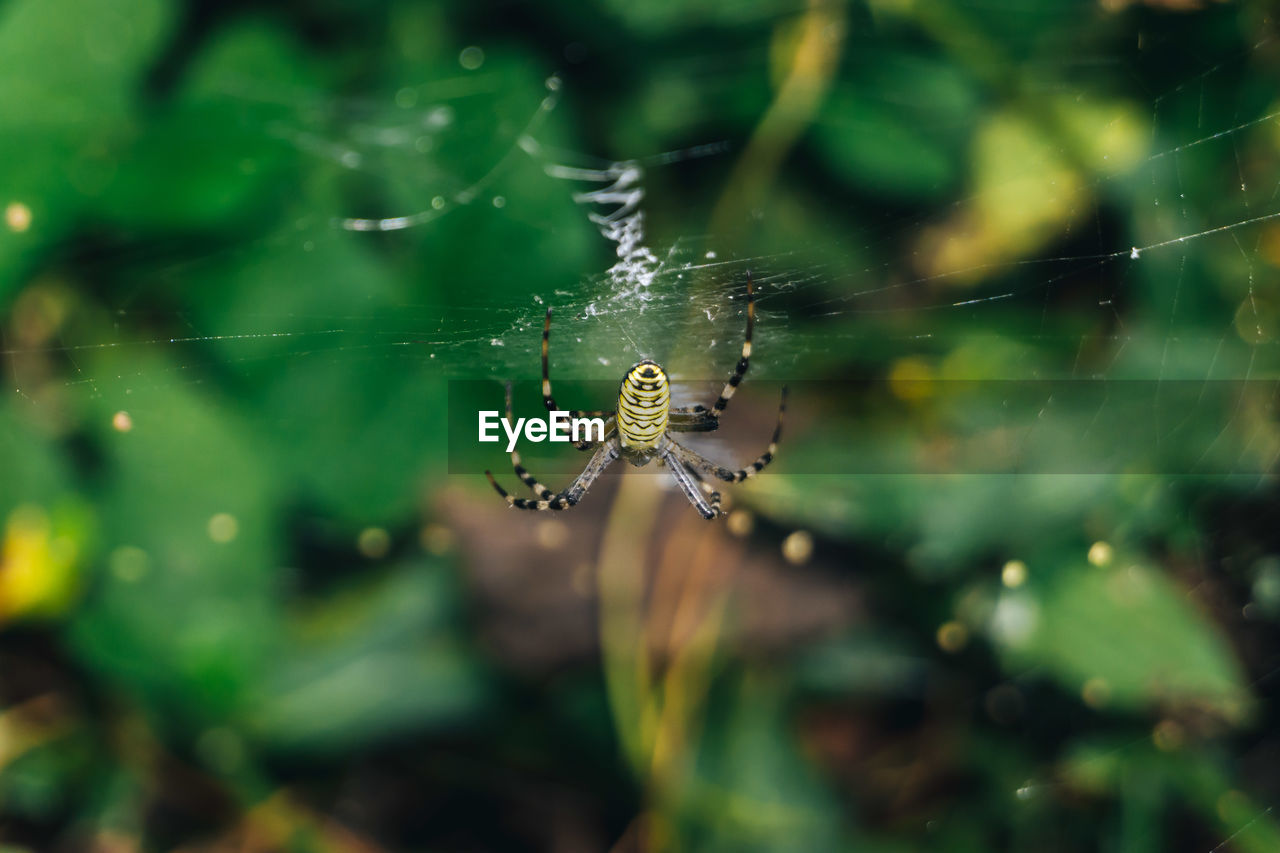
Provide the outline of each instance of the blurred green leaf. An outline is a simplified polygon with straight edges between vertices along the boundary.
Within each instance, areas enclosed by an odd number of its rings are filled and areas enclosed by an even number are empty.
[[[4,204],[20,203],[30,212],[29,225],[19,230],[0,228],[0,299],[16,286],[18,277],[29,257],[64,234],[82,203],[102,191],[117,168],[121,142],[130,132],[135,87],[169,26],[170,4],[159,0],[15,0],[0,6],[0,111],[6,130],[0,137],[0,184],[5,187]]]
[[[831,95],[813,130],[812,137],[825,163],[836,173],[858,188],[891,196],[913,198],[937,196],[947,191],[958,176],[959,164],[953,161],[945,146],[928,138],[921,125],[904,115],[846,88]]]
[[[457,605],[455,593],[442,567],[421,564],[355,590],[307,613],[295,626],[295,636],[245,704],[242,716],[249,730],[271,748],[320,752],[344,751],[360,745],[391,740],[417,730],[461,723],[483,706],[488,690],[483,674],[458,635],[453,613]]]
[[[917,693],[927,676],[928,664],[922,657],[911,653],[905,645],[868,633],[817,644],[804,650],[794,665],[794,674],[800,686],[805,689],[838,695],[896,696],[909,697]]]
[[[154,710],[169,708],[198,720],[221,718],[264,664],[263,653],[273,647],[276,637],[275,591],[280,532],[274,521],[273,492],[263,448],[231,410],[182,385],[152,386],[143,384],[131,390],[132,431],[112,434],[107,456],[113,476],[103,503],[108,531],[104,543],[111,556],[98,588],[70,630],[74,650],[88,666],[138,691]],[[163,375],[166,365],[154,364],[156,375]]]
[[[87,781],[90,755],[89,744],[83,736],[75,735],[67,737],[58,737],[35,746],[5,764],[0,771],[0,813],[21,817],[31,820],[50,820],[73,804],[69,801]]]
[[[695,0],[686,3],[679,0],[656,0],[646,3],[628,3],[621,0],[605,0],[604,6],[611,13],[624,19],[628,25],[643,31],[663,32],[713,24],[729,25],[769,18],[781,12],[793,12],[793,7],[783,5],[777,0]]]
[[[1209,711],[1231,722],[1242,722],[1252,704],[1239,664],[1216,628],[1188,602],[1184,592],[1163,574],[1139,565],[1121,565],[1113,570],[1097,569],[1080,564],[1060,572],[1042,593],[1034,597],[1009,594],[997,609],[995,618],[1005,666],[1014,672],[1037,667],[1055,679],[1070,693],[1091,692],[1095,702],[1131,711],[1152,707]]]
[[[2,408],[0,412],[0,467],[6,487],[0,490],[0,518],[7,517],[10,511],[21,503],[34,503],[47,506],[66,493],[72,483],[65,459],[49,436],[38,431],[12,408]]]
[[[740,687],[709,711],[691,776],[677,792],[680,799],[672,804],[687,824],[686,842],[697,850],[798,850],[813,851],[846,849],[841,823],[832,807],[831,795],[802,756],[788,721],[778,683],[764,676],[746,676]]]
[[[1095,797],[1103,795],[1177,797],[1179,809],[1191,809],[1222,840],[1217,847],[1252,853],[1267,853],[1280,848],[1280,828],[1275,821],[1272,808],[1256,802],[1232,785],[1215,757],[1179,744],[1170,751],[1161,752],[1147,739],[1088,737],[1072,743],[1061,761],[1061,777],[1066,785]],[[1155,838],[1166,828],[1157,811],[1153,818],[1161,824],[1137,836],[1145,841]]]
[[[298,181],[299,139],[323,133],[326,113],[317,106],[322,95],[314,89],[317,75],[307,55],[280,29],[250,20],[219,32],[192,61],[165,102],[152,105],[146,132],[136,136],[122,156],[119,170],[97,206],[101,214],[126,227],[172,230],[223,225],[235,230],[261,223],[263,212],[275,209],[273,201],[289,183]]]

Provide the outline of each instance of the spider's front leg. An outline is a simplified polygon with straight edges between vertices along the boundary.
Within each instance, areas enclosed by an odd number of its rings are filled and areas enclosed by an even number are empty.
[[[555,494],[536,480],[522,464],[522,459],[518,451],[513,449],[509,454],[514,472],[524,484],[543,500],[550,500]],[[509,424],[514,423],[512,404],[512,382],[507,382],[505,386],[505,397],[506,419]],[[611,413],[607,413],[609,417],[605,424],[603,439],[607,443],[615,430],[615,423]],[[580,450],[590,449],[601,442],[595,441],[584,441],[574,442],[575,447]]]
[[[550,412],[560,410],[552,394],[552,388],[549,376],[549,337],[552,309],[549,305],[545,315],[541,346],[542,392],[545,408]],[[598,410],[569,410],[570,418],[592,418],[611,417],[614,413],[610,411]],[[595,442],[585,441],[574,441],[574,447],[579,450],[587,450],[594,446]]]
[[[701,404],[689,407],[679,407],[671,409],[669,415],[669,429],[680,432],[705,432],[717,430],[719,426],[719,419],[711,416],[711,411]]]
[[[745,336],[739,361],[717,400],[711,409],[698,405],[672,409],[670,416],[670,427],[673,431],[684,432],[698,432],[713,431],[719,427],[719,419],[749,369],[754,321],[754,290],[751,273],[747,272],[747,319]]]
[[[788,389],[783,386],[776,425],[769,444],[765,452],[750,465],[736,471],[731,470],[717,464],[668,438],[668,442],[672,455],[690,467],[702,471],[727,482],[740,482],[755,476],[773,461],[780,439],[787,403]]]

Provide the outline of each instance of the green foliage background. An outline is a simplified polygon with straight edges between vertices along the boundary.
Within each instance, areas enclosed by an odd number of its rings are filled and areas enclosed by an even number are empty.
[[[1275,693],[1280,586],[1274,393],[1280,314],[1280,52],[1268,3],[942,0],[458,3],[391,0],[264,4],[155,0],[0,0],[0,613],[0,850],[1280,850]],[[480,477],[458,475],[446,453],[447,380],[534,377],[542,305],[555,304],[564,400],[646,354],[699,381],[730,369],[747,269],[757,274],[760,314],[752,377],[795,381],[794,417],[776,467],[737,496],[755,529],[732,537],[687,515],[647,516],[620,485],[602,485],[559,526],[506,513]],[[650,246],[678,260],[643,292],[621,292],[604,271],[616,258],[549,163],[592,168],[632,157],[642,162]],[[649,647],[664,586],[642,592],[661,547],[669,564],[729,571],[686,639],[667,655]],[[973,393],[972,381],[1107,380],[1108,404],[1052,401],[1011,422],[1007,396]],[[346,219],[423,213],[419,225],[387,233],[344,229]],[[772,403],[766,394],[735,399],[735,413],[765,426]],[[557,607],[567,597],[587,639],[564,647]],[[1125,382],[1171,384],[1149,405],[1126,396]],[[1124,424],[1152,420],[1159,441],[1135,443]],[[781,554],[809,535],[814,556],[793,566]]]

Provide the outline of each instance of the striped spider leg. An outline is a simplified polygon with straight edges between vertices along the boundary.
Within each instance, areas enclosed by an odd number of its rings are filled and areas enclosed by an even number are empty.
[[[541,344],[542,394],[548,412],[558,411],[559,409],[552,395],[552,388],[549,376],[549,336],[552,312],[552,307],[548,306],[545,316]],[[597,410],[588,411],[572,410],[568,413],[571,418],[587,417],[592,418],[608,418],[613,416],[613,411]],[[593,443],[589,441],[573,441],[575,448],[579,450],[589,449]]]
[[[733,373],[725,385],[719,397],[710,410],[701,405],[671,409],[670,426],[671,431],[690,432],[713,431],[718,428],[720,415],[726,410],[729,402],[748,370],[752,348],[752,338],[754,323],[754,291],[752,277],[749,271],[747,277],[747,313],[746,330],[740,358]]]
[[[702,476],[697,469],[681,461],[672,451],[666,449],[661,458],[663,462],[671,471],[673,477],[690,502],[704,518],[710,520],[716,518],[721,512],[721,495]],[[699,490],[706,495],[699,494]]]
[[[599,476],[619,455],[616,441],[605,441],[600,444],[585,468],[568,488],[558,494],[553,493],[525,471],[520,477],[540,498],[536,500],[517,498],[509,494],[498,484],[490,471],[486,470],[485,474],[494,489],[502,496],[509,506],[515,508],[540,511],[565,509],[576,504]]]
[[[786,409],[788,389],[784,386],[782,390],[776,425],[769,444],[765,452],[750,465],[736,471],[731,470],[717,464],[680,444],[670,437],[666,437],[666,449],[668,454],[692,469],[706,473],[726,482],[737,483],[755,476],[773,461],[780,438]]]
[[[490,482],[509,505],[522,509],[543,510],[561,510],[576,503],[599,475],[617,456],[616,441],[613,441],[614,421],[611,413],[600,413],[609,415],[603,442],[583,441],[578,449],[588,449],[597,444],[601,445],[584,470],[565,491],[557,495],[543,485],[524,467],[519,452],[513,449],[510,453],[514,473],[539,499],[531,500],[511,496],[498,484],[490,471],[485,472]],[[505,387],[505,412],[508,423],[513,422],[512,398],[512,385],[509,381]],[[545,378],[543,387],[549,387]]]

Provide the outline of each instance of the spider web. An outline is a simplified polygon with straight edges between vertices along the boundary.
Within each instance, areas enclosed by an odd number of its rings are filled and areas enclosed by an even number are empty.
[[[134,387],[207,382],[201,368],[211,356],[236,371],[304,358],[363,364],[377,360],[421,362],[430,378],[508,380],[536,375],[542,316],[548,304],[556,310],[555,372],[563,379],[614,382],[625,367],[642,358],[673,359],[674,375],[709,390],[735,359],[747,273],[756,280],[760,339],[751,377],[803,382],[833,345],[913,356],[977,338],[1012,312],[1041,315],[1039,326],[1017,332],[1012,343],[1028,350],[1067,344],[1078,354],[1069,365],[1045,359],[985,364],[947,376],[954,380],[1144,380],[1168,387],[1163,411],[1223,409],[1220,393],[1204,401],[1203,382],[1271,378],[1280,312],[1260,284],[1278,251],[1270,227],[1280,216],[1280,187],[1265,158],[1243,154],[1271,140],[1280,112],[1244,96],[1230,109],[1207,110],[1205,94],[1269,51],[1272,42],[1262,39],[1247,53],[1212,65],[1150,99],[1149,137],[1141,154],[1063,194],[1050,236],[1030,235],[1020,252],[997,246],[991,255],[950,253],[938,243],[966,239],[966,221],[1018,194],[1019,174],[926,215],[861,215],[855,237],[789,233],[756,255],[721,247],[716,235],[650,233],[648,184],[677,167],[712,170],[735,157],[734,143],[720,140],[620,161],[600,161],[544,142],[565,89],[560,76],[547,77],[541,92],[504,93],[506,112],[498,123],[486,117],[495,100],[481,79],[444,80],[397,92],[380,104],[374,96],[317,103],[315,95],[262,90],[240,79],[225,84],[222,94],[234,101],[283,103],[287,111],[258,130],[378,187],[409,185],[419,204],[381,217],[303,215],[278,230],[215,251],[128,247],[93,258],[91,269],[127,260],[155,265],[155,282],[109,298],[116,331],[109,340],[65,336],[40,348],[41,358],[63,356],[67,390],[110,399],[123,410]],[[551,289],[525,288],[438,307],[393,297],[378,311],[329,313],[324,299],[302,313],[277,314],[251,293],[244,309],[207,320],[198,309],[166,313],[153,307],[155,293],[264,247],[292,246],[306,253],[355,242],[383,250],[400,234],[422,233],[464,213],[487,229],[496,220],[525,225],[504,187],[527,182],[563,198],[566,221],[537,226],[561,233],[597,229],[596,258],[613,260],[600,272],[557,281]],[[1205,316],[1184,291],[1188,270],[1221,259],[1223,243],[1239,261],[1223,275],[1238,302],[1233,311]],[[1143,218],[1120,228],[1105,222],[1107,195],[1137,186],[1147,199]],[[1162,287],[1159,312],[1127,317],[1123,307],[1133,287]],[[116,371],[112,352],[155,352],[168,366]],[[1135,404],[1102,389],[1097,410],[1099,418],[1130,418]],[[481,169],[450,167],[482,137],[493,154]],[[31,348],[9,347],[16,395],[32,404],[21,367]],[[1162,120],[1196,110],[1196,136],[1176,137],[1183,123]],[[1240,413],[1228,407],[1219,427],[1225,442]],[[1270,442],[1265,424],[1256,424],[1241,442]],[[766,209],[750,213],[768,229],[772,214]],[[145,335],[153,324],[170,327],[164,336]],[[859,260],[876,254],[890,259],[866,265]],[[1127,119],[1117,111],[1102,130]],[[1192,471],[1228,470],[1226,463]]]
[[[421,137],[396,128],[406,110],[362,99],[360,122],[344,102],[328,104],[320,121],[310,99],[290,103],[300,128],[274,123],[258,130],[375,181],[403,181],[407,172],[428,200],[423,207],[385,217],[308,217],[253,239],[253,245],[294,244],[306,251],[353,234],[426,229],[462,209],[485,209],[484,218],[519,218],[500,190],[513,172],[542,174],[544,191],[572,200],[617,254],[611,266],[550,290],[485,304],[468,317],[402,301],[394,316],[326,315],[321,303],[306,318],[246,310],[235,316],[239,327],[207,334],[193,313],[136,306],[154,295],[143,288],[108,299],[118,332],[111,340],[66,340],[41,349],[65,355],[69,384],[102,393],[98,383],[131,381],[92,367],[92,352],[105,349],[148,348],[166,354],[183,371],[183,349],[218,342],[233,360],[264,337],[287,341],[276,353],[244,357],[289,360],[329,335],[361,338],[326,350],[338,358],[405,358],[392,348],[408,348],[438,376],[525,376],[536,359],[542,314],[549,303],[578,328],[564,345],[567,372],[612,379],[629,360],[662,354],[650,339],[691,341],[691,357],[715,356],[739,334],[745,275],[751,270],[757,283],[762,335],[768,334],[769,355],[753,371],[785,377],[832,338],[889,338],[903,342],[954,338],[1013,305],[1037,304],[1046,320],[1028,341],[1059,335],[1050,322],[1056,296],[1089,280],[1099,293],[1089,310],[1102,327],[1072,337],[1083,354],[1090,345],[1110,345],[1106,357],[1061,368],[1061,376],[1105,376],[1124,372],[1151,379],[1252,378],[1273,367],[1272,305],[1259,281],[1274,264],[1271,224],[1280,217],[1280,187],[1271,175],[1247,175],[1241,148],[1269,144],[1280,110],[1242,118],[1243,104],[1225,124],[1202,115],[1194,139],[1169,139],[1160,117],[1202,102],[1212,81],[1249,57],[1211,67],[1151,99],[1150,151],[1122,174],[1089,183],[1056,237],[1026,257],[940,270],[915,262],[926,243],[918,235],[938,226],[937,216],[873,218],[854,238],[794,240],[776,252],[725,255],[712,235],[646,234],[645,179],[675,162],[732,159],[734,144],[721,141],[612,163],[547,148],[537,134],[563,94],[559,77],[548,78],[546,94],[526,97],[526,121],[516,134],[477,121],[466,134],[453,131],[464,110],[446,101],[413,108],[414,122],[465,142],[479,132],[507,138],[507,146],[478,177],[451,172],[448,162],[422,152]],[[1239,267],[1228,271],[1240,287],[1240,315],[1218,316],[1216,334],[1187,334],[1179,327],[1190,311],[1182,285],[1189,265],[1202,261],[1225,242],[1231,245]],[[182,246],[104,248],[84,264],[92,270],[123,261],[160,263],[159,280],[168,282],[246,250],[244,245],[209,250]],[[1141,240],[1119,244],[1101,222],[1106,195],[1118,184],[1147,184],[1149,214],[1131,229]],[[1142,275],[1167,276],[1166,314],[1134,327],[1120,310],[1126,288]],[[1185,173],[1218,164],[1226,155],[1236,164],[1234,172],[1187,186]],[[860,265],[858,258],[887,243],[908,255],[882,264]],[[1128,349],[1153,341],[1160,347],[1155,364],[1127,362]],[[145,329],[160,320],[176,333],[148,337]],[[951,204],[959,213],[983,198],[970,195]],[[11,344],[3,354],[20,357],[32,350]],[[263,92],[227,93],[242,98],[267,98]],[[136,381],[169,381],[143,371]],[[1262,40],[1252,50],[1264,53],[1273,43]],[[1205,363],[1203,345],[1216,355]],[[450,87],[448,80],[422,89]]]

